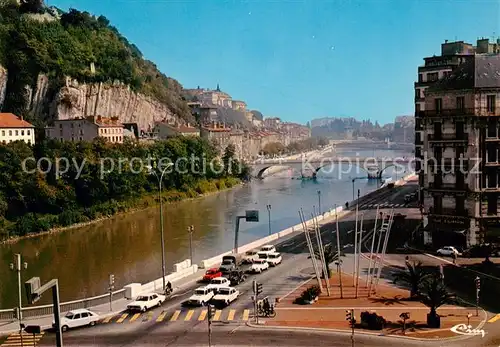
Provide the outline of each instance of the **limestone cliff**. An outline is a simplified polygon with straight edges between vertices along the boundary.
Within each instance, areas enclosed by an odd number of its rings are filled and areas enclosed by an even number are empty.
[[[137,123],[140,129],[148,130],[152,127],[155,121],[172,119],[176,118],[172,111],[164,104],[151,97],[134,92],[128,86],[118,82],[110,84],[101,83],[91,84],[83,84],[71,79],[67,78],[64,84],[56,90],[50,90],[49,80],[47,76],[40,74],[37,79],[36,85],[27,88],[27,109],[29,114],[38,119],[42,119],[48,122],[54,119],[68,119],[92,115],[115,116],[123,123]],[[0,65],[0,110],[4,101],[7,78],[7,71]]]

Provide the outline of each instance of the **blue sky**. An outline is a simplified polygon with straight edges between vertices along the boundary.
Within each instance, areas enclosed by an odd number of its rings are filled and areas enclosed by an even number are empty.
[[[352,116],[357,118],[377,120],[382,123],[391,121],[398,115],[413,114],[413,84],[423,57],[440,54],[440,44],[446,39],[451,41],[457,39],[472,43],[480,36],[491,37],[500,35],[500,0],[416,0],[260,1],[187,0],[181,1],[155,0],[48,0],[48,4],[67,10],[71,7],[106,16],[115,26],[167,75],[177,79],[186,88],[206,87],[215,88],[217,84],[236,99],[243,99],[251,109],[258,109],[266,116],[278,116],[285,120],[301,122],[325,116]]]

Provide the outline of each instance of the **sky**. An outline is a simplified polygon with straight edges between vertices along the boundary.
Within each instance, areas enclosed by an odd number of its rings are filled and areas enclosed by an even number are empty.
[[[245,101],[250,109],[257,109],[267,117],[279,117],[284,120],[304,123],[312,119],[326,117],[350,117],[377,120],[381,123],[392,122],[397,115],[410,115],[414,113],[414,94],[413,83],[417,77],[417,66],[422,65],[424,57],[440,54],[440,45],[445,41],[462,40],[474,44],[479,37],[495,38],[500,35],[500,0],[324,0],[292,1],[288,0],[258,1],[188,0],[181,1],[157,0],[46,0],[47,5],[56,6],[64,10],[71,8],[106,16],[128,40],[137,45],[146,58],[154,62],[163,73],[178,80],[186,88],[216,88],[217,84],[235,99]]]

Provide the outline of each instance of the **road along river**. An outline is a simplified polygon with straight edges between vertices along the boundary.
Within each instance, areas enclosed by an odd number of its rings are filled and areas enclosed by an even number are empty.
[[[87,226],[58,233],[20,240],[14,244],[0,245],[0,308],[14,307],[17,303],[17,276],[8,266],[15,253],[21,253],[29,268],[22,273],[23,281],[38,275],[43,282],[55,278],[59,279],[61,300],[65,301],[103,294],[107,291],[109,274],[115,274],[115,288],[134,282],[145,282],[161,277],[161,256],[158,207],[119,216]],[[269,229],[267,205],[271,205],[271,232],[274,233],[299,223],[298,210],[302,207],[307,218],[321,204],[321,210],[325,211],[352,199],[352,177],[366,177],[365,173],[354,167],[350,173],[339,175],[340,170],[346,171],[345,167],[326,168],[318,173],[318,181],[304,181],[291,178],[288,171],[278,176],[271,177],[203,198],[167,205],[164,209],[166,261],[168,271],[173,264],[189,257],[189,238],[186,227],[194,225],[193,244],[195,262],[230,250],[234,242],[234,227],[236,215],[243,215],[245,210],[260,210],[260,219],[258,223],[241,223],[239,245],[244,244],[268,235]],[[367,157],[371,156],[382,157],[409,156],[408,153],[389,151],[350,151],[346,153],[337,152],[336,155]],[[380,183],[373,180],[357,179],[354,184],[362,195],[376,189]],[[389,167],[383,175],[402,178],[403,172],[396,173]],[[50,296],[41,300],[40,304],[49,302]]]

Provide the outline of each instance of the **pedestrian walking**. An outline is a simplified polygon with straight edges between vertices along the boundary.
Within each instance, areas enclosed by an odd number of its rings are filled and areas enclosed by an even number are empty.
[[[456,264],[457,255],[454,251],[452,256],[453,260],[453,264]]]

